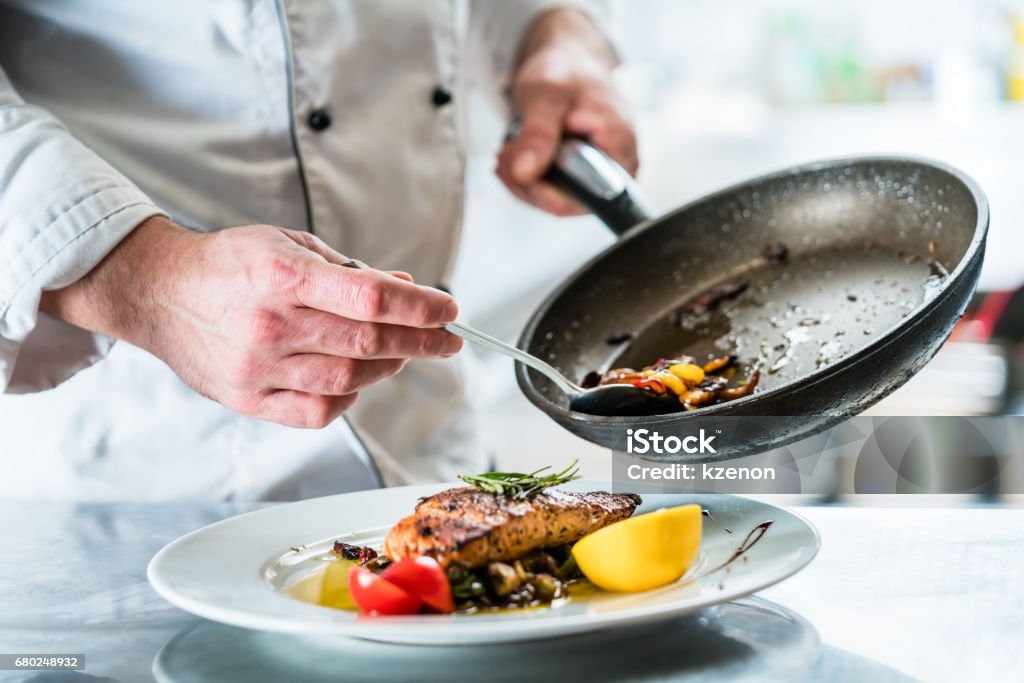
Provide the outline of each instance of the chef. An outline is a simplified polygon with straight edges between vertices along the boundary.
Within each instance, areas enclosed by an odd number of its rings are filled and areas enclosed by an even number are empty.
[[[584,135],[632,171],[637,167],[635,138],[610,81],[615,56],[603,34],[601,13],[587,2],[194,0],[165,3],[0,0],[0,412],[0,496],[95,500],[208,498],[281,500],[445,478],[488,467],[475,433],[458,338],[438,329],[458,315],[456,300],[444,289],[453,268],[462,210],[465,128],[464,93],[471,82],[486,90],[507,117],[519,117],[520,133],[500,149],[496,173],[518,198],[557,215],[577,213],[581,209],[540,179],[562,135]]]

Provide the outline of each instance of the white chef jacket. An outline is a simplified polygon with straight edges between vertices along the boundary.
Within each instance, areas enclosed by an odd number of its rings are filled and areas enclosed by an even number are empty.
[[[487,466],[472,423],[463,361],[412,361],[399,376],[362,392],[356,408],[324,430],[299,430],[240,416],[190,390],[159,360],[138,348],[75,328],[38,311],[41,291],[67,286],[88,272],[142,220],[161,213],[202,232],[257,222],[311,230],[334,248],[382,269],[407,270],[421,283],[444,286],[454,264],[462,206],[465,83],[483,83],[500,103],[522,31],[543,7],[573,4],[601,18],[588,3],[542,0],[429,0],[184,0],[153,2],[122,0],[0,0],[0,390],[0,496],[88,500],[181,498],[290,499],[390,484],[446,479]]]

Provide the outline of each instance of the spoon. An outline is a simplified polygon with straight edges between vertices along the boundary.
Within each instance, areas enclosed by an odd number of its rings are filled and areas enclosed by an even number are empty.
[[[538,371],[550,380],[568,397],[570,410],[597,416],[631,416],[664,414],[672,411],[672,402],[652,395],[636,387],[626,384],[611,384],[585,389],[569,380],[551,365],[528,353],[459,322],[455,321],[445,326],[446,331],[518,361]]]
[[[625,384],[611,384],[585,389],[567,379],[552,366],[536,357],[502,341],[457,321],[453,321],[444,327],[446,331],[518,361],[536,370],[548,378],[568,397],[570,410],[597,416],[638,416],[663,414],[672,412],[679,407],[674,402],[653,396],[638,388]],[[361,270],[370,267],[357,259],[349,259],[341,266]]]

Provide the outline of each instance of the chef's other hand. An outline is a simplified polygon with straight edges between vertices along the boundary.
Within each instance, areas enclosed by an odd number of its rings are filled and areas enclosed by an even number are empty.
[[[457,305],[451,296],[439,290],[414,284],[409,274],[345,267],[347,259],[311,234],[263,225],[245,226],[207,234],[195,233],[158,216],[142,223],[110,255],[81,280],[64,289],[44,294],[42,309],[79,327],[129,341],[163,359],[190,387],[240,413],[295,427],[323,428],[355,403],[358,390],[397,374],[409,358],[451,357],[461,349],[461,339],[438,328],[456,319]]]
[[[520,121],[519,134],[506,142],[498,156],[497,175],[517,197],[557,216],[586,213],[582,207],[542,178],[553,158],[560,140],[566,136],[582,137],[601,149],[633,175],[638,169],[637,145],[634,130],[611,80],[615,57],[607,40],[585,14],[570,8],[546,12],[532,24],[520,47],[519,58],[511,83],[511,104]]]

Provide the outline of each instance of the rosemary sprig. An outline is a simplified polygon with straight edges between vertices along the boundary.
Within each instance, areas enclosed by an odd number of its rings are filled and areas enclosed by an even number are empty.
[[[500,495],[505,495],[519,499],[528,498],[547,488],[559,485],[580,478],[576,459],[567,467],[560,472],[539,476],[544,472],[551,469],[549,465],[528,473],[504,472],[492,472],[476,475],[459,475],[459,479],[479,489]]]

